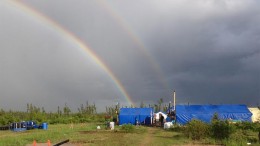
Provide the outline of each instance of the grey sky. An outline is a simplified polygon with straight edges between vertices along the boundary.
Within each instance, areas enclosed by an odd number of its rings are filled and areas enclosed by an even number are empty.
[[[256,0],[169,0],[162,1],[150,0],[133,1],[127,0],[98,1],[94,0],[68,0],[44,1],[22,0],[23,5],[31,8],[43,14],[60,25],[79,38],[97,54],[120,81],[137,106],[143,101],[146,105],[155,103],[159,98],[163,98],[166,103],[173,99],[171,95],[174,88],[177,92],[177,102],[183,104],[189,103],[200,104],[239,104],[256,105],[260,103],[260,2]],[[56,110],[58,106],[62,106],[66,103],[74,110],[87,100],[91,103],[95,102],[101,112],[105,106],[114,105],[118,99],[123,106],[128,104],[121,93],[101,67],[94,63],[84,51],[71,42],[50,26],[43,22],[33,14],[29,13],[7,0],[2,0],[0,4],[0,108],[9,109],[25,110],[27,103],[32,103],[40,107],[45,106],[47,111]],[[140,41],[144,47],[140,46]],[[156,64],[161,67],[156,68]]]

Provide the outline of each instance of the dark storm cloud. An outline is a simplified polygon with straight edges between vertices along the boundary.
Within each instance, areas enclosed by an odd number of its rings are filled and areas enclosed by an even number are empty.
[[[232,10],[225,9],[226,14],[220,15],[209,15],[203,22],[188,23],[184,29],[179,29],[182,37],[184,34],[188,37],[183,37],[178,38],[176,33],[173,37],[173,42],[170,48],[165,46],[167,53],[169,53],[168,49],[172,49],[172,56],[169,62],[178,62],[177,65],[172,65],[167,73],[172,73],[173,78],[172,82],[177,84],[177,87],[183,91],[182,95],[187,98],[179,102],[212,103],[239,103],[254,104],[259,103],[259,84],[260,80],[259,75],[260,70],[259,57],[260,50],[259,37],[259,12],[256,7],[252,5],[242,11],[236,10],[233,13]],[[247,63],[247,61],[253,59],[257,62]],[[253,70],[249,71],[246,66],[251,66]],[[171,36],[166,36],[165,39],[172,38]],[[179,55],[184,58],[174,58]],[[175,73],[180,74],[175,78]],[[211,19],[208,22],[207,19]],[[164,53],[160,55],[166,55]]]
[[[178,102],[185,103],[189,102],[196,103],[243,103],[251,105],[259,103],[260,90],[260,79],[259,75],[260,71],[260,45],[259,41],[260,37],[259,20],[260,14],[258,1],[174,1],[167,5],[160,2],[154,2],[158,5],[147,5],[149,8],[138,7],[135,3],[137,10],[132,11],[129,9],[124,13],[124,17],[128,18],[130,23],[138,29],[138,33],[143,36],[143,40],[156,57],[162,68],[171,87],[177,89],[180,98]],[[124,12],[123,7],[123,2],[119,5],[116,1],[114,5],[120,12]],[[140,24],[141,20],[135,21],[139,16],[145,20]],[[132,16],[138,14],[137,18]],[[141,9],[145,9],[143,14]]]
[[[260,41],[260,13],[258,1],[244,1],[240,0],[228,1],[223,0],[173,1],[120,1],[116,0],[110,1],[76,1],[72,0],[62,1],[37,1],[25,0],[24,3],[42,13],[76,35],[92,49],[105,63],[122,83],[137,105],[142,101],[146,103],[156,103],[160,97],[166,102],[170,101],[173,88],[177,91],[178,103],[242,103],[252,105],[260,102]],[[40,106],[44,106],[51,110],[56,110],[57,106],[62,106],[66,103],[75,109],[82,103],[88,101],[96,103],[98,107],[114,104],[118,99],[123,105],[127,104],[119,91],[104,71],[89,59],[89,56],[71,42],[36,18],[28,13],[23,13],[3,0],[0,4],[1,9],[0,18],[0,70],[0,88],[1,108],[24,108],[26,103],[33,103]],[[141,41],[154,60],[160,64],[162,75],[155,70],[154,65],[140,49],[140,45],[134,39]],[[168,89],[162,83],[163,79],[167,81]],[[17,107],[17,102],[21,103],[21,107]]]

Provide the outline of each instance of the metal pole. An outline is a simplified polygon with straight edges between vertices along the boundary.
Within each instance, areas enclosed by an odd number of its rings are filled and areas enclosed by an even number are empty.
[[[176,105],[176,93],[174,89],[173,98],[174,110],[175,111],[176,107],[175,109]]]
[[[63,141],[52,146],[59,146],[68,142],[69,142],[69,138],[68,140]]]

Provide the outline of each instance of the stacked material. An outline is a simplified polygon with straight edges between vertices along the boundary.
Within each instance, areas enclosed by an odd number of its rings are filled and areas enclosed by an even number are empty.
[[[252,108],[248,108],[253,115],[252,116],[252,122],[260,122],[260,112],[259,108],[255,107],[256,108],[250,107]]]

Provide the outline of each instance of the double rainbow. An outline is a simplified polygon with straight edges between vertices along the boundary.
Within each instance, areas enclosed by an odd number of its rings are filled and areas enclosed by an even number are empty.
[[[52,19],[43,14],[32,7],[26,4],[25,4],[18,0],[13,0],[15,1],[7,1],[13,6],[14,6],[23,13],[25,13],[35,18],[36,21],[39,21],[56,32],[57,33],[58,33],[68,41],[72,43],[80,49],[82,49],[98,66],[105,71],[108,76],[121,93],[125,100],[131,105],[135,105],[130,96],[120,81],[109,68],[102,60],[97,54],[90,49],[86,43],[85,43],[78,37],[74,34]]]

